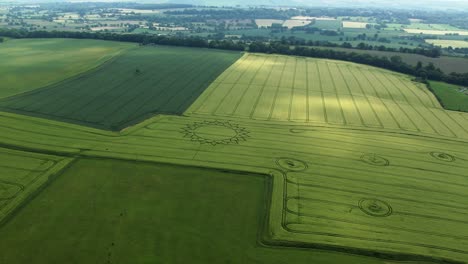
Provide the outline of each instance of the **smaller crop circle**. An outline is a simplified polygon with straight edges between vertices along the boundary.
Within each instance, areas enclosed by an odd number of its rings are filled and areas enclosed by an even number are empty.
[[[390,163],[387,159],[377,155],[373,153],[365,153],[367,154],[363,154],[360,158],[362,161],[368,164],[375,166],[389,166]]]
[[[287,171],[292,171],[296,172],[303,171],[308,167],[306,162],[294,158],[282,157],[281,157],[276,159],[276,162],[278,166]]]
[[[448,162],[452,162],[456,160],[456,158],[452,155],[446,153],[440,152],[430,152],[430,155],[435,158],[442,161]]]
[[[359,204],[359,207],[365,214],[376,217],[386,217],[391,215],[393,211],[391,206],[387,203],[381,200],[371,198],[360,199],[358,206]]]

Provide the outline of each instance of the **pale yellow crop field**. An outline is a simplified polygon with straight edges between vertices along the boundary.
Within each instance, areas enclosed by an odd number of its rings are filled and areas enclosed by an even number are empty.
[[[258,27],[271,27],[272,24],[283,24],[284,22],[283,20],[269,19],[255,19],[255,23],[256,23]]]
[[[346,28],[366,28],[366,27],[368,23],[361,22],[347,21],[343,21],[343,27]]]
[[[428,43],[435,44],[433,45],[444,47],[449,47],[449,46],[453,48],[468,48],[468,41],[458,40],[447,40],[429,39],[424,40]]]
[[[295,19],[293,20],[286,20],[283,24],[284,27],[291,28],[295,27],[304,26],[309,24],[313,21],[309,20],[301,20]]]
[[[409,33],[417,34],[436,35],[456,34],[464,36],[467,35],[468,35],[468,31],[456,31],[452,30],[448,31],[436,30],[418,29],[414,29],[406,28],[404,30]]]
[[[214,116],[228,118],[232,117],[255,120],[278,121],[297,123],[322,124],[413,132],[457,138],[468,138],[468,124],[458,113],[443,110],[431,92],[421,84],[412,82],[410,77],[373,67],[339,61],[274,55],[247,54],[215,80],[212,84],[188,110],[186,114]]]

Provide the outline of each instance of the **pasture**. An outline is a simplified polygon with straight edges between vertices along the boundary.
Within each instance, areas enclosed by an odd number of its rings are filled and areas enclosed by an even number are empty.
[[[106,41],[67,39],[23,39],[21,40],[10,40],[0,45],[0,61],[5,62],[0,64],[0,76],[2,76],[2,80],[0,84],[0,98],[4,98],[13,95],[22,93],[50,85],[95,68],[124,51],[135,46],[134,44]]]
[[[210,51],[198,49],[146,47],[129,50],[109,64],[63,84],[2,100],[1,105],[10,112],[0,112],[0,144],[7,158],[0,160],[0,170],[21,169],[21,157],[33,158],[24,172],[11,174],[16,181],[33,191],[13,214],[0,207],[0,213],[10,216],[0,227],[0,263],[45,263],[70,261],[74,262],[141,263],[159,261],[163,263],[383,263],[465,262],[468,257],[468,197],[468,113],[444,110],[425,86],[411,81],[411,77],[373,67],[340,61],[261,54],[243,54]],[[36,187],[19,181],[31,171],[55,176]],[[69,120],[52,117],[63,109],[54,103],[55,99],[88,119]],[[183,94],[185,104],[145,93],[153,92]],[[37,106],[52,107],[40,116],[26,109],[38,110]],[[168,113],[161,110],[161,101],[177,110]],[[138,123],[147,114],[139,108],[151,109],[150,114],[160,113]],[[199,84],[199,89],[180,90],[188,84]],[[100,123],[88,123],[94,116],[107,121]],[[10,153],[15,153],[20,157],[11,162]],[[47,160],[55,160],[63,166],[48,164]],[[120,126],[129,119],[133,126]],[[0,194],[10,195],[12,188]],[[116,131],[98,129],[106,127]]]
[[[435,94],[442,102],[445,108],[450,110],[457,111],[468,112],[468,88],[441,82],[430,81],[431,88]]]
[[[104,65],[85,75],[19,96],[7,98],[0,102],[0,108],[10,111],[52,118],[59,120],[84,124],[106,129],[119,130],[131,124],[158,113],[181,114],[216,77],[241,56],[239,52],[220,51],[160,46],[162,47],[141,47],[130,50],[115,59],[112,63]]]

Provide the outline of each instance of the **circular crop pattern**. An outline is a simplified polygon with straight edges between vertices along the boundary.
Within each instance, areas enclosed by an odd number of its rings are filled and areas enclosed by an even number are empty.
[[[378,217],[386,217],[391,215],[392,213],[392,207],[387,203],[383,201],[376,199],[369,199],[365,198],[367,199],[361,199],[359,202],[359,208],[365,213],[371,216]]]
[[[292,171],[297,172],[305,170],[308,167],[306,162],[297,159],[281,157],[276,159],[276,162],[278,166],[288,171]]]
[[[441,160],[447,162],[451,162],[455,161],[455,157],[452,155],[446,153],[440,152],[430,152],[430,155],[435,158],[439,160]]]
[[[204,121],[202,122],[196,122],[192,124],[187,125],[181,130],[185,137],[189,137],[193,141],[197,141],[203,144],[209,144],[213,145],[224,144],[237,144],[241,141],[245,141],[248,136],[249,132],[244,128],[239,127],[239,125],[230,123],[229,121]]]
[[[388,160],[384,158],[373,153],[366,153],[361,156],[361,160],[366,163],[371,165],[378,166],[387,166],[390,164]]]

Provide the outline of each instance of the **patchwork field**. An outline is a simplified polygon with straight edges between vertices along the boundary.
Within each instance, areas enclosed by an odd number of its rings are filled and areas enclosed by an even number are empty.
[[[246,54],[231,65],[239,54],[190,49],[152,47],[128,50],[111,64],[69,82],[73,89],[60,85],[4,100],[1,105],[22,102],[25,109],[44,102],[69,98],[68,105],[101,95],[101,86],[111,93],[116,89],[109,77],[97,85],[99,71],[118,67],[122,73],[116,77],[126,88],[133,87],[139,105],[160,110],[160,102],[141,95],[138,84],[132,80],[148,72],[159,77],[149,80],[147,86],[171,74],[185,81],[177,86],[167,84],[156,87],[164,94],[176,87],[194,101],[186,111],[176,102],[181,116],[161,114],[119,131],[99,130],[94,123],[62,122],[58,120],[22,115],[20,111],[0,112],[0,145],[5,152],[35,159],[30,167],[54,178],[39,186],[5,179],[25,185],[33,195],[12,214],[2,208],[3,224],[0,228],[0,263],[62,263],[72,257],[72,262],[144,263],[357,263],[466,263],[468,258],[468,113],[444,110],[433,95],[422,85],[411,81],[411,77],[372,67],[337,61],[272,55]],[[214,73],[202,83],[207,85],[195,96],[188,79],[197,75],[178,64],[187,64],[188,57],[194,61],[214,57],[208,64],[222,60],[227,70]],[[120,93],[102,107],[118,108],[102,125],[121,124],[110,120],[122,120],[141,112],[122,99],[131,99]],[[48,173],[57,167],[34,167],[50,159],[71,165],[58,173]],[[0,170],[22,167],[18,160],[0,159]],[[87,109],[84,118],[105,117],[100,108]],[[154,60],[170,69],[177,68],[179,73],[160,73],[166,68],[151,69]],[[196,66],[203,74],[214,67]],[[94,90],[77,82],[93,84]],[[135,76],[136,66],[142,71]],[[71,97],[72,91],[82,96]]]
[[[241,53],[210,50],[168,47],[141,47],[133,49],[118,57],[111,63],[105,65],[85,75],[16,97],[11,97],[0,101],[0,108],[4,110],[35,115],[108,129],[117,130],[157,113],[180,114],[195,100],[212,81],[239,57]]]
[[[4,98],[10,96],[46,86],[66,79],[89,70],[98,66],[124,51],[136,45],[132,44],[107,41],[59,39],[24,39],[22,40],[10,40],[0,45],[0,61],[9,63],[0,63],[0,70],[1,81],[0,86],[0,98]]]
[[[85,159],[75,163],[35,199],[15,216],[15,220],[6,224],[0,231],[0,263],[152,263],[155,259],[159,263],[279,263],[286,261],[297,263],[305,263],[312,258],[321,263],[336,263],[335,261],[350,263],[375,264],[380,262],[372,258],[290,248],[282,250],[266,247],[258,247],[256,243],[266,208],[266,188],[268,179],[261,175],[239,173],[188,167],[109,160],[95,160]],[[36,250],[39,242],[42,250]],[[35,226],[31,225],[31,220],[36,221]]]

